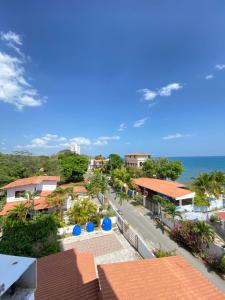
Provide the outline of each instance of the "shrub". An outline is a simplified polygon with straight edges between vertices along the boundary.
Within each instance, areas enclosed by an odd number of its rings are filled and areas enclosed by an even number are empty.
[[[12,255],[24,256],[35,257],[40,257],[48,255],[59,251],[59,246],[57,234],[57,226],[55,221],[54,216],[47,214],[36,214],[30,221],[25,223],[14,220],[7,218],[3,226],[3,233],[2,238],[0,242],[0,253]]]
[[[219,269],[224,275],[225,273],[225,253],[220,260],[219,265]]]
[[[156,257],[159,258],[163,257],[174,256],[176,255],[176,251],[175,249],[171,251],[167,251],[160,248],[159,249],[155,249],[153,252]]]
[[[219,221],[219,217],[216,215],[211,215],[210,218],[210,222],[213,223]]]
[[[182,244],[186,246],[191,249],[194,253],[198,253],[202,255],[203,255],[206,248],[209,247],[210,243],[212,243],[214,239],[214,233],[211,227],[203,221],[192,222],[190,221],[183,221],[176,224],[176,226],[171,230],[171,235],[177,242]]]

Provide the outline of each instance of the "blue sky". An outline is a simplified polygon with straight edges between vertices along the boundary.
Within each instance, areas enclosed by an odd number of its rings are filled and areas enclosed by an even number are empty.
[[[159,0],[137,1],[22,1],[3,0],[0,4],[0,108],[1,115],[0,152],[11,152],[19,150],[28,150],[35,154],[54,153],[76,142],[80,144],[82,153],[107,155],[114,152],[122,154],[133,151],[149,152],[155,155],[178,156],[201,155],[225,155],[225,7],[225,1],[204,0],[194,1],[163,1]]]

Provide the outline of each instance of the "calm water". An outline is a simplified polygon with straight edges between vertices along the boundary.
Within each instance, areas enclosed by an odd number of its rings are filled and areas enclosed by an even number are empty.
[[[182,182],[190,181],[192,178],[197,176],[202,172],[209,172],[215,170],[224,171],[225,173],[225,156],[211,156],[209,157],[171,157],[168,159],[175,160],[179,160],[183,163],[184,171],[183,173],[178,180]]]

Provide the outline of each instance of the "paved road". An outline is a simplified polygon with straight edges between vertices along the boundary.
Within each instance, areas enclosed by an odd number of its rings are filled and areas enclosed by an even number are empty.
[[[214,272],[207,269],[207,268],[200,260],[196,258],[189,252],[183,248],[178,245],[177,243],[170,239],[166,232],[162,232],[161,228],[156,228],[156,226],[150,215],[148,210],[142,207],[136,207],[125,201],[121,207],[115,199],[115,193],[111,191],[108,195],[111,202],[121,211],[123,216],[128,222],[143,238],[146,242],[151,248],[156,248],[160,247],[165,250],[172,250],[176,249],[176,253],[183,256],[210,281],[225,293],[225,281],[221,278]]]

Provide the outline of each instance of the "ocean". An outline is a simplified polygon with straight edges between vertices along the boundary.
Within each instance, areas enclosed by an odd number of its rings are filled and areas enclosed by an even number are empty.
[[[180,177],[179,176],[178,181],[183,182],[187,182],[192,180],[192,178],[197,176],[202,172],[208,172],[216,170],[223,171],[225,172],[225,156],[207,156],[209,157],[203,156],[205,157],[169,157],[170,160],[179,160],[183,163],[184,171]]]

